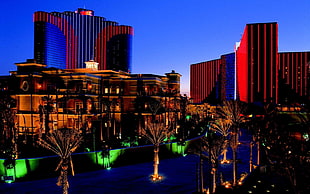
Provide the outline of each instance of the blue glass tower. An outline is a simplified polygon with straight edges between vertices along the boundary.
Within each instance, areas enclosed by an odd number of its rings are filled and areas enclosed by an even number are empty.
[[[34,45],[34,57],[37,61],[37,63],[45,64],[49,67],[64,68],[85,68],[85,61],[94,60],[99,63],[98,70],[103,70],[105,69],[130,72],[131,67],[130,63],[131,55],[131,40],[133,35],[133,31],[132,27],[128,26],[119,25],[115,22],[109,21],[102,17],[94,16],[93,10],[79,9],[74,12],[67,11],[62,13],[56,12],[46,13],[48,12],[35,12],[34,15],[35,30]]]

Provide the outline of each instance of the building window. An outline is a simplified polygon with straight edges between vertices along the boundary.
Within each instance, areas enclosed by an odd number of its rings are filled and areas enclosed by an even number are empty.
[[[81,83],[77,83],[76,88],[76,92],[81,92],[83,89],[83,84]]]
[[[88,82],[87,85],[88,90],[91,91],[93,87],[91,82]]]
[[[24,91],[28,91],[29,87],[29,85],[27,81],[23,81],[21,85],[21,89]]]
[[[120,104],[118,102],[115,106],[115,111],[119,112],[120,110]]]
[[[75,102],[75,106],[76,110],[75,109],[76,113],[81,113],[81,112],[83,108],[83,102]]]

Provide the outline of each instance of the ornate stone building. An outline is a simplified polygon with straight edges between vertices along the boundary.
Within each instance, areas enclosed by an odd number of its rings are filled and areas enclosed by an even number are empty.
[[[180,118],[181,114],[180,107],[182,98],[180,95],[180,79],[181,75],[173,71],[162,76],[150,74],[131,74],[126,72],[109,70],[97,70],[97,62],[91,61],[87,62],[86,68],[74,69],[66,69],[48,68],[44,65],[38,64],[33,60],[29,60],[24,63],[16,63],[17,70],[10,72],[10,76],[4,76],[0,77],[0,87],[2,94],[6,93],[16,101],[17,124],[18,134],[36,138],[50,130],[56,130],[60,128],[71,128],[83,130],[87,134],[95,134],[97,141],[106,141],[112,139],[118,139],[131,134],[139,134],[140,127],[145,127],[146,123],[157,121],[163,122],[172,127],[177,127],[177,122]]]

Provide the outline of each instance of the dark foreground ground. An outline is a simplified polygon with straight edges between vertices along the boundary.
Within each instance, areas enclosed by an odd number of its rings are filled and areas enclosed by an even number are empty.
[[[197,166],[199,159],[197,156],[193,155],[187,155],[189,156],[170,159],[165,159],[160,162],[159,171],[164,178],[161,182],[152,183],[149,178],[153,170],[152,162],[143,163],[115,168],[108,170],[102,170],[78,174],[74,176],[69,176],[69,180],[70,184],[69,193],[96,193],[119,194],[164,194],[169,193],[191,194],[195,192],[197,187]],[[224,189],[218,188],[218,193],[293,193],[288,184],[279,177],[271,174],[263,174],[250,177],[246,185],[234,191],[229,189]],[[57,177],[53,178],[32,181],[11,183],[12,184],[0,183],[0,193],[35,194],[62,193],[61,188],[56,185]],[[224,176],[226,180],[231,179],[231,165],[227,165],[220,169],[225,171]],[[239,167],[239,172],[246,170],[248,165],[247,163],[242,163],[238,165]],[[209,180],[207,171],[208,167],[205,164],[205,186],[207,187]]]
[[[77,174],[74,176],[69,176],[69,185],[70,183],[69,193],[90,193],[123,194],[164,194],[169,193],[191,194],[197,191],[197,168],[199,161],[199,157],[195,155],[188,155],[185,157],[181,157],[161,160],[159,166],[159,174],[165,178],[160,182],[153,183],[149,178],[153,171],[153,162],[149,162],[136,164],[114,168]],[[219,188],[217,193],[281,193],[293,193],[289,183],[284,179],[272,173],[258,173],[261,171],[257,171],[245,180],[245,185],[235,190]],[[22,182],[9,183],[0,183],[0,193],[25,194],[35,194],[62,193],[61,187],[56,186],[57,177],[46,179]],[[249,168],[249,147],[246,138],[238,149],[238,158],[240,159],[238,165],[238,174],[248,172]],[[219,171],[224,182],[232,179],[232,164],[219,165]],[[207,188],[211,180],[208,171],[208,165],[206,160],[204,167],[204,184]],[[231,159],[231,150],[227,157]],[[254,155],[254,160],[257,158]],[[55,169],[55,166],[50,167]]]
[[[123,193],[150,193],[191,193],[195,191],[196,187],[196,164],[198,161],[198,157],[191,155],[191,156],[162,160],[159,167],[160,174],[164,176],[164,180],[160,182],[154,183],[150,181],[149,177],[152,173],[153,169],[152,162],[145,163],[115,168],[78,174],[74,176],[69,177],[70,188],[69,189],[69,193],[107,193],[111,194],[116,193],[118,194]],[[0,183],[0,193],[33,193],[37,194],[56,193],[61,193],[61,188],[56,185],[57,178],[50,178],[48,179],[14,183],[8,184]]]

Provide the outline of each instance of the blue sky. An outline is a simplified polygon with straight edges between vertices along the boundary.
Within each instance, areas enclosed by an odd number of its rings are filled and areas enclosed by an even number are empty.
[[[182,75],[181,82],[181,93],[189,93],[189,69],[191,64],[219,58],[220,55],[233,52],[235,43],[239,42],[245,26],[248,23],[279,22],[279,51],[310,51],[310,0],[304,0],[224,0],[220,1],[214,0],[70,0],[17,0],[1,2],[0,33],[0,75],[8,75],[10,70],[16,70],[14,63],[21,62],[33,57],[33,31],[32,14],[36,11],[53,12],[74,11],[80,7],[95,10],[95,15],[104,17],[109,20],[116,21],[120,24],[133,26],[134,30],[132,58],[132,73],[150,73],[163,75],[174,70]]]

